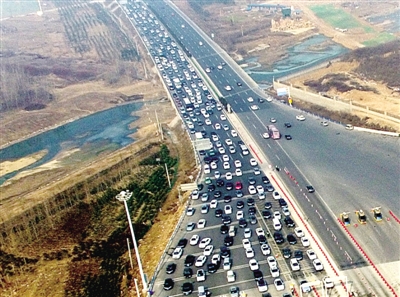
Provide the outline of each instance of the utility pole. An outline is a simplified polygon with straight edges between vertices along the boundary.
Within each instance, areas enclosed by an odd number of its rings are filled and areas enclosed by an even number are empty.
[[[171,187],[171,183],[168,170],[167,164],[165,162],[165,166],[168,182],[170,189]]]

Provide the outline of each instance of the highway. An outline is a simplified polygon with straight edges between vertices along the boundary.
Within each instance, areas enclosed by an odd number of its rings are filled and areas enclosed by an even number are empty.
[[[248,77],[243,77],[226,61],[185,20],[181,19],[176,11],[157,2],[152,8],[160,19],[185,48],[186,54],[192,55],[209,78],[232,107],[239,121],[235,126],[245,127],[247,138],[246,143],[260,153],[273,166],[287,169],[275,172],[295,199],[306,221],[312,226],[338,267],[342,270],[366,266],[368,264],[337,221],[340,213],[349,211],[352,222],[351,232],[376,264],[400,261],[399,242],[392,238],[400,238],[398,224],[393,220],[388,220],[390,210],[397,215],[400,211],[398,201],[398,177],[400,173],[398,162],[398,139],[367,134],[345,130],[343,126],[332,122],[327,127],[320,125],[321,119],[305,113],[306,121],[297,121],[296,116],[302,112],[278,101],[258,103],[260,90],[248,86]],[[214,125],[196,126],[196,131],[205,131],[208,135],[216,129],[215,122],[226,123],[230,129],[217,131],[222,143],[231,138],[237,152],[230,155],[229,160],[231,167],[235,158],[243,162],[243,176],[239,178],[235,175],[232,181],[242,180],[245,189],[244,194],[248,197],[246,178],[254,172],[248,162],[251,155],[243,156],[238,148],[237,140],[231,137],[232,124],[219,118],[221,113],[215,111],[210,117]],[[241,242],[235,238],[234,244],[231,248],[234,261],[234,267],[240,289],[254,288],[254,282],[241,246]],[[220,218],[216,218],[212,215],[207,215],[207,228],[201,231],[201,238],[210,236],[216,249],[222,245],[224,236],[220,234]],[[279,264],[283,280],[306,278],[316,272],[311,264],[303,260],[301,276],[291,273],[287,261],[282,260]],[[290,134],[293,139],[288,141],[283,137],[279,140],[265,139],[261,137],[272,117],[278,120],[275,124],[282,134]],[[213,288],[213,293],[221,294],[229,289],[224,272],[220,269],[214,277],[207,281],[207,285]],[[175,247],[180,237],[190,238],[194,231],[185,232],[185,224],[190,220],[196,222],[199,218],[200,201],[192,201],[197,210],[195,216],[185,219],[178,236],[171,246]],[[369,210],[377,206],[381,206],[385,221],[377,223],[373,220]],[[358,224],[353,211],[363,208],[369,218],[366,225]],[[262,216],[258,213],[258,225],[252,226],[253,234],[256,227],[271,228],[270,222],[262,220]],[[180,264],[188,253],[199,255],[201,251],[198,247],[187,246]],[[254,246],[256,257],[263,267],[266,258],[257,251],[257,239],[255,238]],[[163,263],[161,272],[157,278],[156,287],[163,285],[159,282],[166,277],[164,270],[167,263]],[[315,188],[316,193],[307,193],[305,187],[311,183]],[[280,253],[281,247],[277,247],[273,240],[268,240],[275,252]],[[263,273],[270,287],[273,287],[273,278]],[[256,203],[258,211],[262,211],[264,202],[260,200]],[[221,169],[221,160],[218,169],[224,177],[229,170]],[[173,279],[180,284],[186,280],[182,277],[177,278]],[[178,285],[176,284],[172,294],[179,294]],[[166,296],[158,288],[156,296]],[[258,110],[249,109],[252,104],[259,106]],[[284,128],[284,122],[290,122],[292,127]],[[255,99],[253,103],[248,102],[249,96]],[[223,189],[222,196],[231,193]],[[263,170],[268,169],[265,164],[260,164]],[[230,204],[234,207],[237,197]],[[274,209],[280,208],[275,202]],[[261,179],[256,176],[258,185]],[[269,193],[266,198],[272,201]],[[284,235],[291,231],[285,229]],[[221,282],[221,277],[225,277],[225,281]],[[224,61],[223,67],[218,67]],[[181,94],[178,98],[184,100]]]

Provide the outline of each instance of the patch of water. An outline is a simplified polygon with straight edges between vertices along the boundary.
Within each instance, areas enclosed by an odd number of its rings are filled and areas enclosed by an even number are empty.
[[[122,105],[114,108],[99,112],[40,134],[12,145],[0,150],[0,162],[16,160],[46,150],[47,154],[43,158],[36,162],[19,170],[10,173],[4,176],[0,177],[0,185],[10,178],[23,171],[37,167],[49,161],[53,158],[65,148],[80,148],[84,146],[97,146],[100,144],[106,145],[113,144],[114,149],[118,149],[127,145],[135,141],[129,136],[137,130],[129,129],[129,125],[139,118],[131,114],[142,107],[143,103],[134,103],[132,104]]]

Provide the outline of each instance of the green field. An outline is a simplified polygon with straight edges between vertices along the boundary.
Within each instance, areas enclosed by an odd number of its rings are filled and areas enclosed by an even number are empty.
[[[333,27],[336,28],[346,29],[355,28],[363,28],[366,33],[372,33],[376,31],[372,27],[363,25],[355,18],[350,14],[343,10],[344,9],[337,8],[330,4],[324,5],[313,5],[309,7],[314,13],[318,17],[322,19]]]
[[[386,32],[382,32],[384,33],[379,33],[375,38],[368,40],[362,43],[367,47],[374,46],[388,42],[394,40],[396,37],[393,35]]]

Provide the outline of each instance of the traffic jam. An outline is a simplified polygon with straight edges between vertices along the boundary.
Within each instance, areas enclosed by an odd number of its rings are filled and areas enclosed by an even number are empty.
[[[144,4],[136,2],[126,5],[127,12],[141,36],[179,113],[186,128],[193,141],[197,138],[209,139],[212,147],[208,149],[196,151],[201,161],[202,173],[197,189],[192,190],[186,212],[179,231],[171,241],[171,247],[153,286],[154,296],[177,296],[195,294],[199,296],[229,296],[233,297],[246,296],[292,296],[293,288],[299,288],[304,293],[310,293],[312,289],[309,283],[317,273],[319,279],[324,279],[324,289],[334,290],[335,284],[325,273],[323,264],[318,258],[308,233],[297,225],[291,213],[291,208],[279,190],[262,171],[259,164],[229,121],[223,107],[216,99],[203,79],[179,45]],[[222,68],[223,61],[214,66]],[[306,190],[312,194],[314,188]]]

